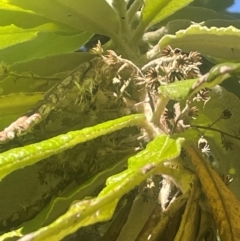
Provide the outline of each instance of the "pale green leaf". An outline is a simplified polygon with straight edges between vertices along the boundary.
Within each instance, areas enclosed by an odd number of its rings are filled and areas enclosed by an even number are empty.
[[[37,37],[37,34],[41,32],[60,32],[65,35],[75,35],[80,33],[75,30],[64,26],[63,26],[52,23],[45,23],[47,24],[40,25],[36,27],[32,28],[25,28],[27,29],[20,28],[12,24],[7,26],[4,26],[0,27],[0,49],[3,49],[10,46],[15,45],[15,44],[24,42],[29,41]]]
[[[10,0],[9,3],[15,5],[24,9],[31,10],[36,13],[42,15],[51,20],[65,24],[79,30],[86,31],[94,33],[99,33],[110,36],[118,33],[119,29],[119,20],[117,15],[113,8],[104,0],[87,0],[89,1],[81,0],[70,0],[66,1],[62,0],[51,1],[47,0],[38,1],[20,0]]]
[[[144,26],[150,26],[159,22],[170,16],[193,1],[194,0],[145,0],[145,5],[142,11],[142,19]]]
[[[37,27],[37,26],[49,23],[49,19],[45,18],[45,17],[35,13],[34,12],[29,10],[25,10],[19,7],[12,5],[9,4],[5,2],[0,1],[0,17],[1,15],[0,25],[3,26],[11,25],[12,24],[19,27],[19,28],[26,29]],[[72,31],[75,29],[69,28],[69,27],[65,25],[65,30],[66,32],[66,27],[68,27],[68,31]],[[65,24],[55,23],[56,24],[63,27],[64,25]]]
[[[240,30],[236,28],[231,26],[224,28],[225,27],[219,28],[213,27],[209,28],[202,26],[198,24],[194,24],[185,30],[180,30],[174,35],[166,35],[159,41],[159,45],[161,49],[166,46],[170,45],[174,48],[179,47],[185,52],[195,51],[199,51],[202,55],[221,62],[226,61],[239,61],[240,57],[240,48],[238,43],[240,39]]]

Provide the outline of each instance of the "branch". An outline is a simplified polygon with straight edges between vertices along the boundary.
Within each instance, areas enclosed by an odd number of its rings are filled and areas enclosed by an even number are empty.
[[[215,128],[211,127],[202,126],[198,125],[191,125],[191,127],[200,129],[204,129],[212,131],[215,131],[221,133],[223,135],[225,135],[231,137],[235,139],[240,140],[240,137],[233,135],[230,134]]]

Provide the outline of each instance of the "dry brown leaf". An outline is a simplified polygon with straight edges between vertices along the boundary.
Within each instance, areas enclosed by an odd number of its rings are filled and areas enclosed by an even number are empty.
[[[210,207],[214,217],[222,241],[240,241],[240,203],[219,176],[210,166],[199,151],[195,146],[189,146],[185,148],[187,152],[190,157],[195,169],[197,175],[200,180],[203,190],[207,198]]]

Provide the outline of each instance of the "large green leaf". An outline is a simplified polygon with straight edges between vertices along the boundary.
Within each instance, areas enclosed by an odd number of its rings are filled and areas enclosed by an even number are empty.
[[[237,164],[238,170],[240,172],[238,161],[239,163],[240,147],[240,140],[235,138],[239,137],[238,136],[238,132],[240,128],[240,117],[238,114],[240,106],[240,102],[238,97],[219,86],[216,86],[211,90],[210,95],[211,99],[206,102],[195,102],[191,103],[199,109],[197,118],[191,121],[192,125],[197,126],[202,126],[198,129],[206,136],[204,137],[209,137],[209,141],[210,147],[216,157],[216,161],[220,161],[218,162],[223,166],[224,173],[228,172],[232,165]],[[223,147],[223,142],[221,132],[227,133],[232,136],[225,135],[225,138],[232,143],[233,143],[232,147],[234,151],[229,147],[227,149]],[[222,119],[213,124],[222,114],[224,110],[228,110],[231,114],[230,118]],[[208,128],[209,126],[220,131],[215,131],[210,128]]]
[[[129,160],[129,168],[125,171],[111,177],[107,180],[107,185],[96,198],[81,201],[72,205],[67,212],[51,224],[42,228],[35,232],[24,236],[21,240],[27,241],[32,239],[36,240],[43,240],[47,238],[53,241],[55,240],[59,240],[71,233],[72,233],[81,227],[89,225],[98,222],[105,221],[111,218],[118,202],[121,197],[143,181],[159,169],[159,164],[164,161],[179,156],[181,148],[180,144],[181,140],[174,140],[165,135],[159,136],[148,145],[146,149],[140,152]],[[15,231],[15,235],[20,236],[23,229]],[[12,232],[5,236],[5,237],[14,235]],[[4,236],[0,239],[4,241]]]
[[[146,0],[145,3],[144,7],[142,11],[142,21],[144,26],[150,26],[159,22],[178,11],[179,10],[187,5],[193,1],[194,0]]]
[[[65,53],[56,55],[48,56],[41,58],[36,58],[26,61],[19,62],[15,63],[14,64],[9,66],[9,72],[13,71],[19,74],[29,72],[40,77],[45,77],[50,79],[53,78],[65,78],[69,72],[73,71],[76,68],[83,63],[91,60],[94,56],[93,54],[82,52],[76,52],[72,53]],[[33,80],[34,82],[34,77]]]
[[[230,26],[225,28],[223,27],[220,28],[214,27],[207,28],[198,24],[194,24],[185,30],[180,30],[174,35],[166,35],[159,41],[159,45],[161,49],[166,46],[170,44],[173,48],[177,47],[181,49],[186,52],[195,51],[199,51],[203,55],[210,58],[220,62],[227,61],[239,61],[240,55],[240,48],[238,43],[240,39],[240,30],[234,27]]]
[[[160,23],[160,25],[164,25],[173,20],[183,20],[183,19],[187,20],[191,20],[192,22],[199,23],[205,21],[217,19],[220,20],[222,19],[227,20],[234,20],[235,18],[231,16],[221,13],[216,12],[211,9],[203,8],[201,7],[187,6],[185,7],[171,15]]]
[[[27,29],[37,27],[37,26],[49,23],[49,19],[45,18],[45,17],[35,13],[33,11],[25,10],[19,7],[12,5],[9,4],[4,1],[0,1],[0,17],[1,15],[0,25],[3,26],[11,25],[12,24],[19,27],[20,28]],[[74,30],[65,25],[65,30],[66,32],[66,27],[68,27],[68,29],[72,31]],[[60,24],[55,22],[55,24],[56,24],[63,27],[64,25],[65,24]]]
[[[90,32],[94,33],[98,33],[110,36],[118,33],[119,29],[119,20],[117,15],[113,8],[104,0],[87,0],[89,1],[81,0],[70,0],[66,1],[62,0],[51,1],[47,0],[38,1],[18,0],[10,0],[9,3],[20,7],[24,9],[31,10],[36,13],[40,14],[51,20],[58,22],[63,23],[72,27],[76,29]]]
[[[23,225],[23,229],[21,230],[22,234],[26,234],[44,226],[48,225],[60,216],[65,213],[71,204],[72,203],[77,200],[81,200],[88,196],[95,194],[96,195],[99,190],[99,187],[102,187],[105,183],[107,178],[117,173],[121,172],[125,168],[123,168],[126,163],[126,159],[124,158],[108,168],[99,173],[95,176],[89,180],[88,180],[81,185],[74,188],[71,191],[61,195],[61,196],[54,199],[32,220],[28,222]]]
[[[52,55],[60,54],[65,53],[70,53],[76,50],[88,40],[92,35],[89,33],[84,32],[76,35],[68,36],[62,36],[57,34],[53,32],[41,32],[37,30],[31,32],[25,31],[24,35],[20,36],[16,31],[9,33],[9,41],[13,41],[12,46],[8,47],[6,46],[10,45],[6,40],[6,35],[4,36],[5,42],[4,40],[1,46],[6,47],[0,51],[0,61],[3,61],[9,65],[15,63],[19,61],[23,61],[30,60],[36,58],[40,58]],[[23,37],[26,36],[26,38]]]
[[[118,119],[99,124],[93,127],[89,127],[78,131],[72,131],[44,141],[26,146],[13,149],[0,154],[0,180],[6,176],[10,173],[16,170],[33,164],[52,155],[59,153],[72,147],[80,143],[93,139],[99,136],[108,134],[121,129],[125,127],[136,125],[140,125],[145,119],[144,115],[140,114],[135,114],[137,115],[132,115],[123,117]]]

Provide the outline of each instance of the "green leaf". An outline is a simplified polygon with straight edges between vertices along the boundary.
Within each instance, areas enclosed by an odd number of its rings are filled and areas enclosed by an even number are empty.
[[[233,20],[233,19],[228,20],[224,19],[210,19],[212,20],[207,20],[200,24],[203,26],[205,26],[209,28],[212,27],[216,27],[220,28],[222,27],[226,28],[230,26],[232,26],[238,29],[240,28],[240,20],[236,19]]]
[[[12,115],[13,114],[18,114],[26,112],[34,106],[37,102],[38,101],[43,98],[44,94],[45,93],[39,92],[34,92],[36,93],[31,93],[27,94],[23,93],[17,94],[12,94],[5,96],[0,96],[0,116]]]
[[[0,2],[0,15],[1,17],[0,26],[14,25],[20,28],[24,29],[28,29],[40,26],[40,25],[49,24],[49,19],[45,18],[45,17],[35,13],[32,11],[26,10],[16,6],[8,4],[9,3],[4,2]],[[72,32],[76,30],[64,24],[55,22],[54,24],[58,26],[58,27],[62,29],[59,29],[58,32],[66,33],[70,31]]]
[[[27,241],[33,239],[37,241],[43,240],[47,238],[53,241],[62,239],[64,237],[74,232],[81,227],[89,225],[98,222],[105,221],[111,218],[118,202],[121,197],[143,181],[157,170],[157,165],[161,163],[162,161],[176,157],[180,154],[181,147],[180,144],[181,140],[173,140],[165,135],[159,136],[148,145],[145,150],[140,152],[129,160],[129,169],[112,177],[107,180],[107,185],[96,198],[81,201],[72,205],[67,212],[51,224],[23,237],[21,240]],[[133,164],[134,161],[138,162],[137,164]]]
[[[26,72],[22,73],[9,72],[6,77],[3,78],[0,82],[0,94],[3,95],[7,95],[15,93],[26,93],[41,92],[45,92],[59,81],[60,81],[60,78],[55,77],[51,78],[46,78],[35,75],[31,72]]]
[[[24,61],[36,58],[40,58],[48,56],[53,55],[72,52],[76,50],[86,42],[92,35],[85,32],[70,36],[62,36],[52,32],[40,32],[36,30],[32,32],[25,31],[21,36],[15,32],[16,28],[12,33],[9,33],[10,38],[8,41],[12,42],[12,46],[1,50],[0,53],[0,61],[4,61],[8,65],[15,63],[19,61]],[[11,44],[4,41],[3,40],[2,47],[6,47]],[[5,35],[3,39],[8,39]]]
[[[44,77],[59,78],[65,78],[69,72],[71,72],[76,68],[83,63],[91,60],[94,56],[93,54],[82,52],[75,52],[73,53],[65,53],[56,55],[48,56],[41,58],[37,58],[25,61],[14,63],[15,64],[9,66],[9,71],[13,71],[19,74],[27,72],[33,73],[38,76]],[[49,68],[49,65],[51,65],[51,68]],[[34,82],[34,77],[33,80]]]
[[[214,11],[211,9],[203,8],[201,7],[187,6],[185,7],[171,15],[166,19],[161,22],[161,26],[166,24],[174,20],[189,20],[196,23],[200,23],[204,21],[218,20],[236,20],[234,17]]]
[[[143,24],[145,27],[153,25],[161,21],[169,16],[170,16],[182,8],[186,6],[194,0],[146,0],[145,3],[144,7],[142,11],[142,20]]]
[[[239,111],[240,105],[240,99],[220,86],[215,86],[209,93],[210,99],[207,101],[193,101],[189,108],[194,107],[198,108],[198,115],[196,119],[189,119],[189,124],[193,127],[180,134],[175,134],[174,137],[180,136],[185,138],[187,144],[199,141],[199,132],[207,142],[209,146],[204,152],[204,156],[220,174],[230,174],[235,179],[239,175],[240,169],[239,165],[240,147],[239,133],[240,127],[239,125],[240,121]],[[239,184],[237,181],[232,183],[230,188],[239,198]],[[230,118],[220,119],[219,118],[227,109],[231,114]],[[223,140],[227,140],[232,147],[227,149],[223,147]]]
[[[202,76],[197,79],[194,79],[184,80],[172,83],[164,86],[160,86],[159,89],[160,93],[166,97],[170,98],[171,99],[179,101],[184,100],[191,97],[200,90],[204,88],[208,88],[210,89],[221,83],[232,75],[236,75],[240,74],[240,64],[234,63],[221,63],[223,64],[214,65],[216,66],[212,67],[208,73]]]
[[[180,30],[174,35],[166,35],[159,41],[159,45],[160,49],[170,44],[174,48],[179,47],[185,52],[195,51],[199,51],[203,55],[212,59],[216,61],[239,61],[240,57],[240,48],[238,44],[240,37],[240,30],[236,28],[231,26],[224,28],[225,27],[220,28],[214,27],[208,28],[204,26],[198,24],[194,24],[185,30]]]
[[[177,82],[172,83],[164,86],[160,86],[159,88],[160,94],[164,95],[166,97],[170,98],[170,99],[179,101],[187,99],[189,97],[189,93],[193,85],[193,84],[197,82],[197,79],[192,79],[188,80],[184,80]]]
[[[34,231],[44,226],[48,225],[60,216],[66,212],[71,204],[72,203],[77,200],[81,200],[96,193],[99,189],[105,182],[107,178],[123,170],[124,165],[126,165],[126,159],[124,158],[108,168],[99,173],[92,178],[81,185],[73,189],[71,192],[61,196],[54,199],[45,207],[41,211],[35,218],[22,225],[21,234],[26,234],[30,232]]]
[[[10,173],[16,170],[33,164],[52,155],[59,153],[72,147],[78,144],[95,138],[99,136],[114,132],[114,131],[119,130],[125,127],[136,125],[140,125],[145,119],[144,115],[140,114],[135,114],[137,115],[132,115],[113,120],[77,131],[72,131],[44,141],[26,146],[13,149],[0,154],[0,180],[6,176]]]
[[[17,0],[10,0],[9,3],[16,6],[20,7],[24,9],[30,10],[56,22],[60,22],[79,30],[86,31],[94,33],[98,33],[110,36],[119,32],[119,20],[117,15],[113,8],[104,0],[87,0],[89,1],[81,0],[67,0],[69,1],[61,0],[52,1],[46,0],[39,1]]]
[[[224,63],[216,65],[210,69],[209,73],[208,73],[201,77],[194,83],[189,91],[189,96],[191,96],[195,93],[197,93],[200,89],[207,88],[212,88],[217,85],[221,83],[232,75],[239,75],[240,73],[240,64],[234,63]]]

